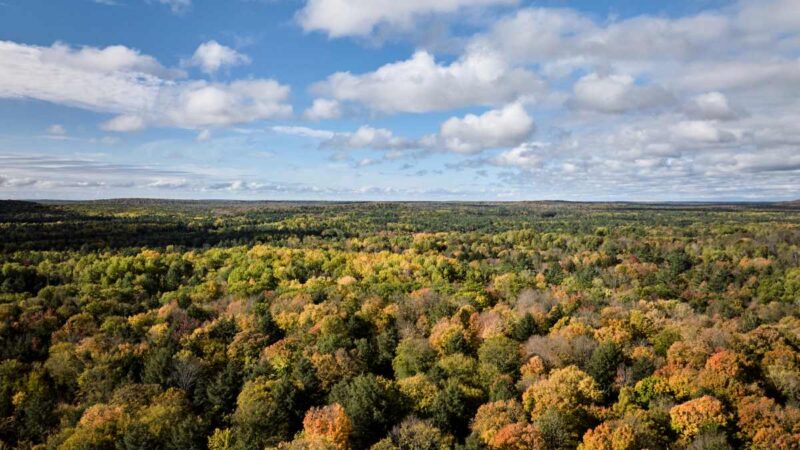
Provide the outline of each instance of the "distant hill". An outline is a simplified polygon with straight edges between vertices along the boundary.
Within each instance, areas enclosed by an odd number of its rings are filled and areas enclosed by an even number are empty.
[[[0,223],[5,222],[49,222],[69,219],[76,217],[75,213],[64,210],[61,206],[53,205],[49,205],[32,201],[4,200],[0,200]]]
[[[19,212],[38,212],[48,209],[41,204],[37,202],[28,201],[10,200],[0,200],[0,212],[6,212],[10,211]]]

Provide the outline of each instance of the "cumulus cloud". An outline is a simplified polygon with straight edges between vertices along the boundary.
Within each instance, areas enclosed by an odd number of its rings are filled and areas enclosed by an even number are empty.
[[[459,153],[471,154],[494,148],[505,148],[517,145],[529,138],[534,130],[534,122],[520,103],[513,103],[501,109],[491,110],[479,115],[469,114],[462,118],[452,117],[441,125],[439,134],[436,138],[447,150]]]
[[[605,24],[598,23],[590,16],[569,8],[541,8],[532,7],[520,9],[511,16],[498,20],[488,31],[473,38],[472,44],[493,49],[511,60],[550,64],[554,62],[578,59],[589,65],[611,60],[632,63],[657,59],[691,59],[708,51],[709,45],[734,35],[734,26],[729,17],[714,13],[704,13],[693,16],[675,19],[647,16],[638,16]]]
[[[360,168],[368,176],[373,163],[396,157],[420,157],[440,152],[446,168],[490,172],[492,182],[517,194],[580,198],[672,199],[793,195],[799,190],[800,102],[800,26],[796,0],[736,0],[721,8],[680,17],[646,15],[605,18],[570,8],[522,7],[505,15],[485,14],[457,30],[458,37],[432,30],[414,55],[368,70],[335,72],[310,88],[315,100],[302,114],[309,121],[343,117],[380,117],[385,114],[445,112],[462,108],[483,108],[473,115],[462,112],[433,115],[432,134],[406,137],[406,129],[364,125],[345,132],[294,126],[271,127],[271,131],[311,138],[346,170]],[[0,41],[0,97],[37,99],[108,114],[102,128],[127,132],[157,125],[196,129],[198,139],[217,127],[290,116],[289,88],[270,79],[223,82],[189,80],[183,71],[161,65],[156,59],[128,47],[30,46]],[[320,31],[331,36],[372,36],[414,27],[438,14],[451,14],[464,8],[506,4],[489,1],[400,2],[333,0],[307,0],[297,18],[307,31]],[[220,192],[302,192],[292,187],[269,183],[220,181]],[[185,189],[210,189],[210,184],[196,184],[190,174],[149,176],[148,181],[184,179],[192,180]],[[211,74],[244,60],[220,55],[205,71]],[[30,174],[2,172],[17,185],[37,178]],[[536,110],[537,142],[530,142],[535,126],[525,107]],[[486,27],[475,35],[462,35],[475,27]],[[441,48],[454,57],[433,56]],[[318,195],[337,195],[337,190],[322,190]],[[59,174],[61,162],[48,169]],[[410,124],[400,119],[391,126]],[[424,122],[414,118],[414,128]]]
[[[372,127],[367,125],[359,127],[355,132],[337,132],[298,126],[275,126],[271,128],[275,132],[320,140],[319,148],[339,150],[351,150],[366,149],[391,151],[416,150],[429,152],[438,151],[447,151],[464,154],[475,154],[489,149],[508,148],[518,145],[528,139],[535,129],[534,121],[520,103],[513,103],[499,109],[490,110],[480,115],[470,114],[463,117],[453,117],[442,123],[438,133],[415,139],[410,139],[397,136],[389,129]],[[391,153],[387,157],[397,157],[403,154]]]
[[[304,117],[310,120],[322,120],[339,118],[341,115],[341,107],[338,101],[326,99],[315,99],[312,104],[304,113]]]
[[[528,70],[511,68],[507,63],[490,53],[472,52],[448,65],[438,64],[430,53],[418,50],[410,59],[385,65],[373,72],[357,75],[347,72],[337,72],[313,87],[314,91],[323,96],[341,101],[356,102],[374,110],[386,113],[406,112],[419,113],[444,110],[476,105],[492,106],[512,102],[523,96],[537,94],[544,86],[539,78]]]
[[[415,141],[404,139],[395,135],[391,130],[363,125],[353,132],[337,132],[298,126],[276,126],[272,127],[273,132],[320,140],[319,147],[324,149],[341,150],[357,150],[361,149],[384,150],[399,150],[419,147]]]
[[[221,83],[175,80],[174,76],[183,75],[178,71],[164,68],[151,57],[130,49],[117,47],[73,49],[58,43],[50,47],[33,46],[0,40],[0,98],[30,98],[105,113],[118,114],[115,118],[103,123],[102,128],[111,131],[134,131],[149,126],[201,127],[230,125],[264,119],[286,117],[291,114],[293,108],[287,102],[291,88],[270,79],[252,79]]]
[[[523,8],[495,22],[487,31],[472,38],[469,45],[497,53],[501,58],[521,64],[539,64],[546,75],[565,76],[576,70],[609,67],[630,75],[647,74],[649,79],[665,83],[672,83],[685,89],[713,91],[772,82],[796,83],[798,71],[796,53],[791,50],[797,46],[797,6],[795,0],[740,0],[727,8],[702,12],[684,17],[671,18],[643,15],[623,19],[600,22],[589,15],[570,8]]]
[[[415,147],[416,145],[402,138],[395,136],[391,130],[366,126],[362,126],[352,133],[340,133],[336,135],[331,139],[323,143],[323,147],[330,147],[336,149],[377,149],[382,150],[401,149]]]
[[[452,13],[464,8],[516,4],[518,0],[440,0],[436,1],[418,0],[395,1],[391,0],[308,0],[303,9],[298,12],[297,19],[305,31],[323,31],[330,37],[361,36],[369,35],[379,24],[398,27],[409,27],[415,19],[425,15],[448,13]]]
[[[290,88],[273,80],[251,79],[249,80],[240,80],[229,83],[209,83],[202,81],[185,83],[164,92],[157,103],[157,110],[152,112],[154,122],[177,126],[199,127],[210,126],[224,126],[270,118],[282,118],[291,115],[292,107],[286,103],[290,92]]]
[[[250,64],[251,60],[248,56],[244,55],[229,47],[222,45],[215,41],[211,40],[200,45],[196,50],[188,64],[201,68],[204,73],[212,74],[224,67],[229,67]]]
[[[145,74],[163,78],[177,78],[186,75],[180,70],[166,68],[151,56],[142,54],[137,50],[120,45],[114,45],[103,48],[89,47],[73,48],[61,42],[57,42],[50,47],[36,47],[39,58],[42,62],[50,63],[56,66],[62,66],[79,70],[99,73],[128,72]],[[20,46],[15,47],[14,43],[6,41],[2,49],[9,52],[26,50]],[[33,50],[33,46],[28,49]]]
[[[504,151],[492,159],[491,163],[498,166],[518,168],[529,171],[541,168],[545,158],[541,151],[543,145],[539,143],[534,143],[526,142],[510,150]]]
[[[145,122],[143,118],[137,115],[123,114],[104,122],[100,126],[100,128],[106,131],[119,132],[132,132],[141,130],[145,128]]]
[[[718,143],[735,141],[736,137],[732,132],[721,129],[713,123],[709,121],[682,121],[670,127],[672,132],[676,137],[684,140],[703,143]]]
[[[687,108],[687,113],[701,119],[716,120],[731,120],[738,117],[740,114],[731,107],[727,98],[723,93],[713,91],[694,97],[690,102]]]
[[[573,87],[574,96],[569,104],[575,108],[607,113],[623,113],[628,111],[648,108],[666,104],[672,100],[671,95],[662,88],[651,86],[638,86],[633,78],[627,75],[601,75],[593,73],[580,78]]]
[[[795,89],[800,82],[800,59],[790,59],[774,58],[768,61],[744,60],[722,61],[711,60],[695,62],[684,67],[675,77],[674,81],[675,85],[687,89],[718,90],[743,90],[748,89],[771,90],[780,90]]]

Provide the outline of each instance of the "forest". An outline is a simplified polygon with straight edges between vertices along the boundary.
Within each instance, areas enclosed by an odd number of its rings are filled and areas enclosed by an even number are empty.
[[[308,450],[580,449],[587,450],[681,449],[800,449],[800,203],[665,204],[534,202],[502,203],[366,203],[127,200],[84,202],[0,202],[0,449],[129,450],[137,449]]]

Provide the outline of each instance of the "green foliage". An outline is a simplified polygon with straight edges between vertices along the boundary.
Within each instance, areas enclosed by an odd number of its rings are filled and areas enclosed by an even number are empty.
[[[497,335],[486,339],[481,345],[478,351],[478,358],[481,363],[490,365],[497,369],[500,373],[509,375],[516,376],[520,366],[520,356],[519,343],[503,335]]]
[[[236,447],[244,449],[261,448],[289,440],[296,431],[300,429],[301,417],[296,406],[297,390],[288,380],[270,380],[262,378],[256,378],[245,383],[237,399],[237,407],[232,419]]]
[[[404,406],[400,394],[391,381],[368,374],[358,376],[350,380],[343,380],[332,388],[330,395],[330,403],[337,403],[341,405],[352,422],[352,433],[351,440],[356,448],[364,448],[375,442],[387,432],[398,418],[402,417]]]
[[[436,355],[434,351],[430,346],[427,340],[416,338],[409,338],[400,342],[396,350],[396,355],[392,363],[396,378],[400,379],[412,376],[418,373],[424,373],[436,362]]]
[[[606,398],[610,398],[612,393],[614,380],[617,373],[617,367],[622,361],[622,356],[621,352],[616,345],[610,342],[606,342],[598,346],[593,352],[587,366],[587,371],[595,380]]]
[[[662,356],[666,356],[667,351],[672,344],[680,340],[681,336],[679,331],[672,329],[664,329],[654,336],[652,339],[653,348],[656,354]]]

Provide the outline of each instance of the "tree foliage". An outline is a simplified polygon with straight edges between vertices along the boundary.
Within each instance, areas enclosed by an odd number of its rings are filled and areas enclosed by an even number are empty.
[[[800,212],[781,205],[489,204],[194,202],[129,200],[64,204],[0,203],[0,448],[105,449],[491,449],[617,449],[718,448],[797,449],[800,432]]]

